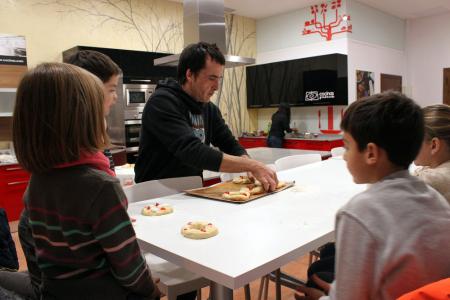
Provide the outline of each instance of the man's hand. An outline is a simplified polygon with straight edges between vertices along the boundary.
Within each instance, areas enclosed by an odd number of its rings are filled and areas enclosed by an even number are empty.
[[[240,172],[246,172],[251,173],[250,177],[253,177],[260,181],[263,187],[267,191],[271,191],[275,190],[278,183],[276,172],[262,163],[252,159],[248,158],[247,155],[240,156],[235,156],[229,155],[224,153],[222,161],[219,170],[221,172],[231,173]]]
[[[252,177],[254,177],[259,181],[260,181],[265,191],[273,191],[275,190],[278,183],[276,172],[262,163],[255,161],[250,172]]]

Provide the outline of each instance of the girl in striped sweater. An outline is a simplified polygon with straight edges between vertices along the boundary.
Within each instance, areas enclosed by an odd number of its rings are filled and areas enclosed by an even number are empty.
[[[101,152],[108,144],[103,117],[103,93],[101,82],[93,75],[75,66],[58,63],[44,63],[25,75],[18,88],[13,123],[13,139],[18,162],[32,174],[24,197],[25,207],[34,241],[38,267],[40,274],[30,274],[41,277],[40,293],[43,299],[158,299],[160,293],[142,256],[129,218],[126,211],[127,201],[118,181],[114,178],[107,159]]]

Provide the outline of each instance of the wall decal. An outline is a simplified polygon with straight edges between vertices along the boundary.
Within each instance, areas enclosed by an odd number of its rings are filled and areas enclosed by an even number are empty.
[[[320,4],[320,14],[322,17],[322,21],[318,21],[319,5],[315,5],[311,6],[311,14],[313,18],[311,20],[305,21],[304,28],[302,34],[305,35],[317,33],[326,38],[327,42],[331,40],[333,35],[348,32],[352,32],[352,26],[350,22],[350,15],[345,14],[340,16],[339,11],[340,7],[341,9],[342,0],[334,0],[329,4],[325,2]],[[327,13],[329,6],[332,12],[334,10],[334,20],[327,23]],[[330,15],[333,15],[331,12]]]

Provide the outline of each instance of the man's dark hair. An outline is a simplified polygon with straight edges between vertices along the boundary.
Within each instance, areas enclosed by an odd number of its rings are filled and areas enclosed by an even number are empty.
[[[110,80],[112,76],[121,74],[121,70],[117,64],[110,58],[106,55],[97,51],[89,50],[82,50],[69,57],[66,62],[67,63],[80,67],[90,72],[98,77],[104,83]]]
[[[355,101],[349,106],[344,115],[341,124],[341,128],[350,134],[357,143],[360,151],[364,150],[368,143],[373,143],[385,150],[390,161],[394,164],[402,167],[406,169],[415,158],[419,152],[424,136],[424,118],[422,110],[413,100],[398,92],[386,92],[371,96]]]
[[[201,69],[205,67],[207,57],[209,57],[214,61],[222,65],[225,65],[225,60],[224,56],[220,51],[216,44],[211,44],[204,42],[200,42],[195,44],[191,44],[184,48],[180,56],[177,71],[177,77],[178,81],[182,86],[186,81],[186,72],[189,68],[193,74],[197,75]]]

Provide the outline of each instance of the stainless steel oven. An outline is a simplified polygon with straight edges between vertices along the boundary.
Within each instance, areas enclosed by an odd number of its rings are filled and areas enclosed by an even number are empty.
[[[124,104],[124,114],[125,136],[125,142],[127,158],[127,163],[134,163],[138,154],[142,114],[145,104],[149,99],[156,88],[156,84],[152,84],[152,79],[128,79],[126,84],[125,82],[123,86]]]
[[[140,136],[141,124],[141,120],[125,120],[125,137],[126,147],[127,159],[128,163],[134,163],[137,157],[137,155],[139,147]]]
[[[123,85],[123,89],[125,109],[125,120],[132,120],[141,119],[143,109],[146,103],[154,91],[157,85],[151,84],[137,84],[133,83],[133,84],[128,83]]]

